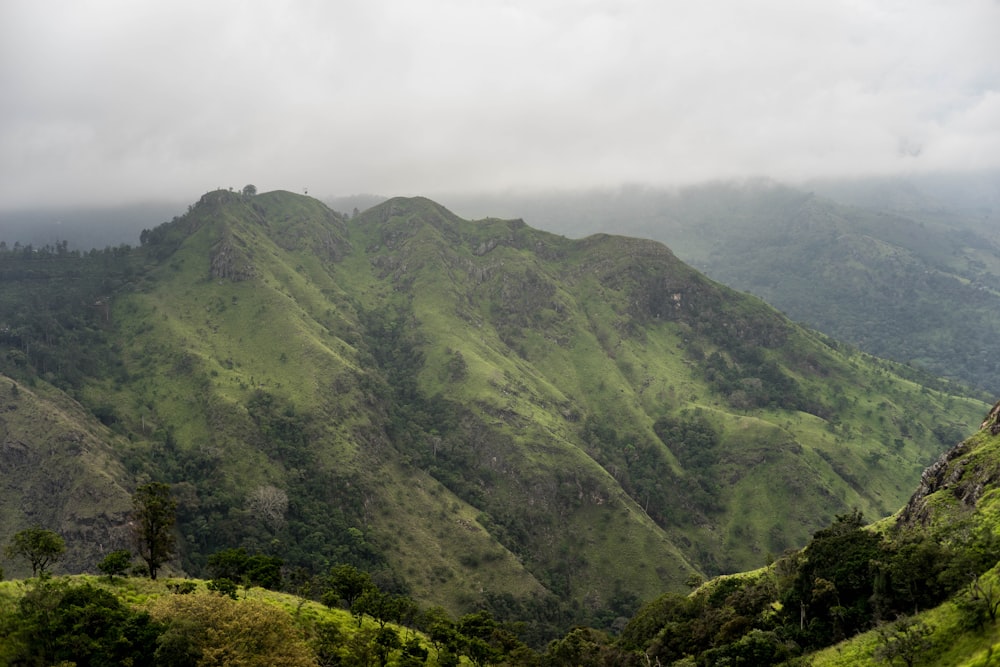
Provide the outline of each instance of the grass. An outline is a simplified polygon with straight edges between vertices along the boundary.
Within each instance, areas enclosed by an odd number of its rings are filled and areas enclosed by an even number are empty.
[[[363,630],[373,630],[379,627],[375,620],[366,616],[360,622],[346,610],[327,606],[291,594],[256,588],[238,589],[238,602],[246,600],[259,601],[281,609],[307,640],[315,637],[317,628],[324,624],[332,624],[338,631],[339,643],[346,648],[354,636]],[[109,577],[90,575],[74,575],[49,578],[51,582],[64,583],[72,586],[89,585],[107,590],[112,593],[124,604],[136,610],[149,611],[159,599],[178,595],[173,589],[179,584],[187,584],[195,586],[187,595],[219,595],[208,590],[206,581],[194,579],[162,578],[154,581],[145,578],[117,577],[110,581]],[[35,585],[37,580],[10,580],[0,582],[0,616],[16,612],[18,601],[25,592]],[[430,664],[436,664],[437,651],[428,639],[420,632],[391,623],[387,626],[394,629],[404,638],[416,637],[430,655]]]
[[[378,544],[379,552],[413,587],[415,596],[460,611],[489,590],[530,598],[558,572],[568,570],[572,598],[594,591],[608,599],[619,585],[645,599],[677,589],[692,571],[757,568],[774,548],[799,545],[837,513],[860,507],[870,519],[897,510],[941,448],[932,429],[947,420],[973,427],[985,410],[983,403],[926,392],[860,355],[832,348],[762,305],[701,278],[656,244],[610,236],[572,242],[507,221],[462,222],[428,200],[393,200],[346,222],[298,194],[272,193],[254,199],[200,205],[174,229],[180,243],[134,290],[115,297],[112,332],[124,351],[126,374],[93,379],[79,393],[87,405],[110,404],[118,421],[115,451],[134,465],[129,475],[158,474],[153,462],[171,439],[180,453],[210,453],[217,469],[198,491],[210,527],[238,524],[247,490],[266,483],[289,489],[327,473],[339,473],[336,484],[313,490],[321,513],[341,514]],[[828,418],[770,407],[740,410],[705,378],[704,358],[714,352],[731,356],[733,340],[756,335],[756,328],[787,332],[785,343],[759,346],[809,397],[829,408]],[[374,358],[376,331],[365,332],[362,315],[391,307],[412,316],[407,325],[421,362],[413,368],[421,400],[440,397],[463,406],[462,423],[443,434],[416,424],[390,424],[402,411]],[[721,435],[717,462],[704,469],[687,469],[652,430],[657,418],[701,408]],[[662,471],[643,488],[666,487],[701,476],[714,479],[714,511],[696,507],[649,508],[635,481],[647,471],[626,466],[626,447],[655,450]],[[308,465],[284,460],[247,406],[257,391],[265,391],[308,432]],[[254,278],[238,282],[211,276],[211,256],[223,238],[254,267]],[[422,456],[431,436],[449,441],[473,462],[450,479]],[[616,443],[587,442],[584,427],[595,423],[616,434]],[[457,380],[447,370],[456,352],[465,360],[466,373]],[[663,312],[653,316],[636,305],[662,301]],[[191,471],[184,469],[167,482],[191,484]],[[135,480],[118,470],[115,482],[126,487]],[[674,290],[689,311],[670,306]],[[655,509],[675,519],[654,522]],[[455,531],[458,520],[480,529]]]
[[[985,667],[995,664],[997,651],[1000,647],[1000,628],[988,621],[983,628],[969,628],[963,620],[961,611],[950,600],[936,608],[916,615],[914,619],[924,623],[934,630],[930,638],[931,647],[920,655],[915,664],[930,667]],[[863,664],[878,664],[875,655],[882,642],[878,629],[874,629],[841,643],[808,656],[806,662],[813,667],[850,667]],[[984,576],[996,585],[996,571]]]

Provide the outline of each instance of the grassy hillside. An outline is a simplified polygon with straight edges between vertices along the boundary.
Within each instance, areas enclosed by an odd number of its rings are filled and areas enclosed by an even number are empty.
[[[0,506],[0,535],[8,536],[29,525],[40,525],[59,532],[66,538],[68,550],[62,564],[72,572],[89,567],[108,551],[129,546],[124,526],[131,504],[130,495],[123,486],[125,475],[114,447],[115,437],[78,404],[43,384],[31,387],[0,374],[0,494],[4,501]],[[8,576],[20,576],[31,572],[15,561],[6,567]]]
[[[767,568],[710,581],[688,596],[668,595],[648,604],[629,621],[616,645],[642,652],[664,664],[734,664],[857,665],[861,664],[958,665],[989,665],[1000,642],[997,630],[1000,584],[997,571],[1000,463],[998,409],[994,408],[978,433],[950,450],[923,474],[919,488],[898,514],[866,527],[857,515],[840,516],[830,527],[817,531],[804,550],[787,553]]]
[[[149,479],[170,483],[178,500],[183,570],[201,574],[208,554],[234,546],[280,555],[291,566],[322,573],[335,563],[349,563],[374,572],[382,585],[458,612],[485,606],[500,617],[528,620],[542,635],[575,619],[607,625],[664,590],[683,590],[688,578],[757,567],[855,506],[872,518],[891,513],[905,501],[927,463],[967,432],[987,407],[981,402],[904,378],[900,369],[800,328],[755,298],[729,290],[689,268],[660,243],[603,235],[576,241],[538,231],[517,220],[464,221],[428,199],[393,199],[348,220],[311,198],[280,191],[250,197],[219,190],[205,195],[187,214],[143,234],[143,247],[110,255],[75,256],[3,254],[3,298],[14,304],[28,283],[40,305],[46,284],[75,296],[52,313],[55,329],[38,325],[46,308],[21,306],[5,331],[3,368],[19,381],[61,389],[91,412],[113,461],[102,468],[123,490]],[[109,532],[122,525],[110,512],[101,519]],[[102,264],[113,281],[96,282]]]
[[[794,319],[877,356],[915,364],[939,376],[949,377],[996,394],[999,390],[995,346],[1000,325],[1000,296],[994,288],[1000,278],[1000,249],[992,235],[996,225],[996,179],[986,174],[957,176],[951,184],[930,177],[912,184],[875,181],[817,184],[816,192],[766,182],[716,183],[676,190],[625,188],[618,190],[496,198],[454,198],[458,210],[510,211],[539,227],[578,236],[605,230],[659,240],[670,246],[684,261],[727,285],[756,294]]]
[[[62,659],[58,664],[130,664],[159,665],[236,664],[303,666],[342,664],[450,664],[443,643],[431,641],[425,634],[395,623],[381,623],[369,616],[352,616],[348,610],[327,606],[292,595],[256,588],[241,589],[232,597],[211,590],[211,582],[184,579],[156,580],[79,576],[0,583],[0,662],[7,664],[54,664]]]

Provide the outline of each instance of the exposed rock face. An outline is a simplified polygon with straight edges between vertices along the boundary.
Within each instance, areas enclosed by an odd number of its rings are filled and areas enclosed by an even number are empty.
[[[5,502],[0,518],[0,535],[4,541],[18,530],[33,526],[55,531],[65,539],[67,551],[53,570],[59,572],[94,571],[96,564],[110,551],[131,546],[127,523],[131,505],[130,493],[124,488],[125,470],[113,460],[108,431],[76,403],[52,393],[40,392],[0,374],[0,397],[4,401],[0,419],[0,496]],[[15,559],[4,563],[8,576],[19,577],[28,575],[27,564]]]
[[[997,402],[993,407],[981,425],[980,430],[989,428],[991,435],[997,435],[1000,431],[1000,402]]]
[[[256,275],[256,270],[252,263],[237,249],[232,241],[225,238],[212,249],[211,262],[211,276],[216,279],[228,279],[236,282],[253,279]]]
[[[970,441],[964,441],[946,452],[933,464],[923,472],[919,486],[900,515],[898,523],[909,525],[919,524],[926,525],[930,519],[929,497],[939,491],[950,490],[955,499],[964,507],[970,509],[974,508],[987,489],[1000,483],[1000,462],[986,462],[970,455]],[[981,425],[980,430],[988,429],[992,436],[1000,435],[1000,401],[991,410]]]

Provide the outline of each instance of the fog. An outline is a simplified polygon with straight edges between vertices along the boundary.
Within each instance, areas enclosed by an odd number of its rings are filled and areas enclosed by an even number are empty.
[[[371,192],[387,195],[520,191],[633,184],[682,185],[714,179],[764,176],[795,184],[812,179],[994,168],[1000,164],[1000,1],[944,3],[935,0],[807,3],[784,0],[683,3],[636,0],[359,1],[258,3],[5,0],[0,15],[0,209],[106,205],[155,200],[191,202],[207,190],[253,183],[262,191],[281,188],[323,196]]]

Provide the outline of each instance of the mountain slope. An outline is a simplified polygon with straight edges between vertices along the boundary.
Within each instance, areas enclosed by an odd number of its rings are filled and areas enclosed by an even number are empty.
[[[791,551],[765,568],[711,580],[688,595],[667,594],[644,606],[625,627],[613,647],[610,642],[589,648],[592,655],[614,650],[663,664],[780,664],[849,665],[887,663],[942,665],[987,665],[998,644],[997,613],[1000,602],[997,555],[998,483],[1000,479],[1000,405],[994,407],[978,433],[952,448],[924,472],[918,490],[898,514],[867,527],[858,513],[839,516],[830,526],[816,532],[804,549]]]
[[[1000,296],[994,288],[1000,278],[1000,248],[991,235],[996,223],[989,196],[953,196],[934,199],[930,182],[909,188],[905,197],[889,183],[826,184],[826,190],[856,205],[845,205],[808,191],[763,181],[738,184],[715,183],[678,190],[637,188],[479,201],[455,198],[461,210],[515,211],[541,228],[577,235],[609,230],[659,240],[669,245],[683,260],[729,286],[754,293],[797,320],[877,356],[915,363],[937,375],[947,377],[997,393],[995,342],[1000,326]]]
[[[958,438],[986,407],[977,401],[923,387],[896,374],[897,368],[805,331],[754,298],[723,288],[687,266],[659,243],[608,235],[572,241],[508,220],[464,221],[428,199],[393,199],[348,220],[310,198],[279,191],[251,197],[222,191],[207,193],[186,215],[143,234],[144,246],[127,255],[104,325],[94,328],[112,357],[97,371],[62,360],[48,379],[63,386],[122,436],[112,442],[128,484],[150,478],[169,482],[178,498],[184,567],[196,574],[214,550],[236,546],[268,551],[316,572],[343,561],[374,570],[387,588],[407,588],[419,599],[463,610],[479,605],[544,626],[567,622],[571,600],[576,620],[627,615],[636,599],[683,588],[690,575],[745,569],[805,540],[835,515],[856,506],[872,517],[887,514],[903,503],[925,464]],[[30,353],[11,365],[23,375],[37,370]],[[40,258],[2,257],[19,271]],[[24,337],[4,338],[12,353],[24,347]],[[91,268],[101,258],[64,258]]]
[[[60,561],[61,566],[72,571],[91,566],[110,550],[130,547],[129,535],[125,527],[128,513],[132,507],[130,495],[123,486],[124,472],[110,443],[114,438],[109,431],[61,392],[51,391],[44,386],[30,387],[0,374],[0,496],[7,500],[0,507],[0,535],[10,535],[24,527],[35,526],[60,532],[67,544],[67,552]],[[8,576],[25,576],[31,572],[27,565],[12,560],[5,569]]]

